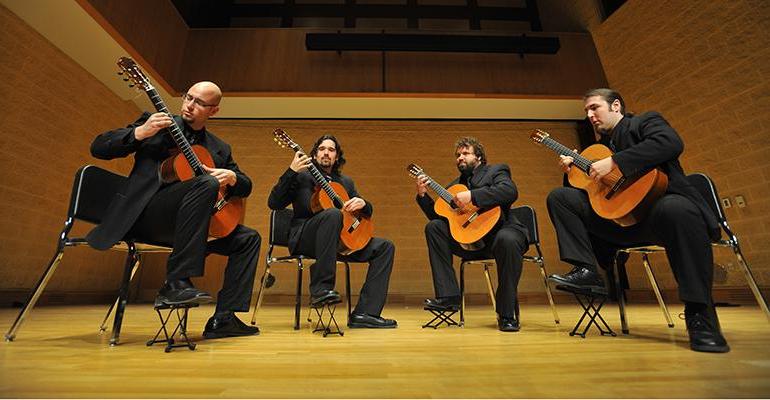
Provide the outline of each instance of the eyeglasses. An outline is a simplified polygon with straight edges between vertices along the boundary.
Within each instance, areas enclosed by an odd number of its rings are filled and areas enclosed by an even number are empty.
[[[197,106],[202,108],[211,107],[215,107],[219,105],[217,104],[208,104],[204,102],[200,99],[192,96],[187,93],[186,93],[181,96],[183,103],[186,103],[191,101]]]

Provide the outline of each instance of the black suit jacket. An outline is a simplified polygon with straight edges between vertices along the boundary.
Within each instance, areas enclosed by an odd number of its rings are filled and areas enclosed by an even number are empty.
[[[505,164],[488,164],[477,167],[469,178],[459,177],[446,186],[447,188],[456,184],[460,183],[470,188],[472,204],[480,208],[490,208],[496,206],[502,206],[501,223],[491,232],[495,232],[502,227],[513,227],[527,236],[527,229],[509,210],[518,197],[516,185],[512,180],[509,167]],[[443,218],[434,211],[435,200],[426,193],[424,197],[416,196],[418,204],[429,220]]]
[[[658,112],[648,112],[637,116],[627,115],[622,118],[611,133],[610,142],[610,147],[615,153],[612,157],[624,176],[637,176],[657,167],[667,174],[669,179],[668,193],[679,194],[691,200],[700,210],[709,230],[710,235],[715,241],[720,235],[720,226],[705,200],[687,181],[683,169],[680,164],[678,158],[684,149],[684,144],[677,133]]]
[[[134,153],[134,165],[129,175],[127,183],[122,192],[115,194],[100,224],[87,234],[88,243],[94,248],[102,250],[106,249],[123,239],[162,184],[158,173],[161,162],[170,156],[172,149],[176,149],[176,145],[169,131],[164,129],[154,136],[140,141],[135,139],[134,132],[135,128],[143,124],[151,114],[145,111],[137,121],[125,127],[103,133],[96,137],[91,146],[91,152],[94,157],[107,160],[124,157]],[[228,169],[236,173],[237,180],[235,185],[230,188],[230,195],[246,197],[250,194],[252,186],[250,179],[242,173],[233,159],[230,146],[206,130],[195,133],[180,117],[173,118],[188,137],[196,136],[196,144],[204,146],[211,154],[216,167]]]
[[[280,178],[277,183],[272,189],[268,199],[268,208],[275,210],[285,209],[291,203],[294,214],[292,221],[289,239],[289,249],[293,252],[299,242],[304,224],[314,214],[311,209],[311,198],[316,189],[316,181],[308,170],[298,173],[288,168]],[[342,185],[350,198],[360,197],[351,178],[340,174],[330,174],[331,182],[336,182]],[[366,204],[360,211],[364,215],[371,216],[373,211],[372,204],[365,200]],[[317,165],[318,170],[322,171]]]

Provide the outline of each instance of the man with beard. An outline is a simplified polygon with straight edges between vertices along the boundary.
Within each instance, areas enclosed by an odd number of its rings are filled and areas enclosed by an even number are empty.
[[[428,178],[423,174],[417,177],[417,202],[429,220],[425,230],[436,298],[425,299],[425,306],[438,311],[455,311],[459,309],[461,300],[459,287],[452,263],[452,256],[494,258],[497,266],[498,286],[496,297],[498,326],[501,331],[514,332],[520,329],[517,295],[517,286],[521,275],[523,255],[528,249],[526,228],[508,211],[519,195],[512,179],[509,167],[504,164],[488,165],[483,145],[474,137],[463,137],[455,143],[456,164],[461,175],[446,187],[460,183],[469,189],[456,194],[452,200],[459,209],[471,204],[482,209],[500,206],[502,211],[499,223],[482,239],[484,248],[473,251],[465,250],[450,234],[448,221],[434,211],[434,201],[427,193]]]
[[[142,241],[173,246],[173,250],[168,259],[166,280],[157,297],[156,303],[171,305],[211,302],[212,298],[209,294],[194,287],[190,278],[203,275],[206,255],[212,253],[228,256],[223,286],[218,295],[215,313],[207,322],[203,335],[206,339],[259,334],[258,328],[246,325],[235,316],[234,312],[248,311],[261,240],[258,232],[240,224],[226,237],[208,241],[209,224],[220,186],[226,186],[232,196],[247,197],[252,190],[252,183],[233,160],[230,146],[204,128],[207,120],[218,112],[222,94],[218,86],[211,82],[198,82],[182,96],[181,118],[162,113],[145,113],[136,121],[126,127],[106,132],[96,137],[91,146],[92,156],[108,160],[134,154],[134,164],[123,193],[117,194],[110,204],[101,223],[87,235],[89,245],[97,249],[107,249],[127,236]],[[173,123],[177,124],[189,142],[205,147],[211,155],[215,165],[211,168],[203,166],[207,173],[182,182],[164,183],[159,179],[159,165],[178,149],[168,129]]]
[[[679,287],[679,295],[685,306],[684,313],[692,351],[729,352],[729,347],[721,333],[711,293],[713,281],[713,258],[711,240],[720,237],[720,227],[708,205],[695,188],[689,184],[678,159],[685,146],[677,133],[658,112],[650,112],[638,115],[626,114],[624,101],[618,92],[605,88],[589,90],[584,96],[584,107],[588,119],[614,152],[612,156],[592,162],[589,175],[598,182],[616,167],[626,177],[634,177],[658,167],[668,176],[668,187],[665,194],[654,203],[643,221],[628,227],[622,227],[597,215],[591,207],[586,192],[570,187],[561,187],[552,191],[547,198],[547,206],[556,231],[561,259],[574,266],[571,271],[563,275],[552,275],[549,279],[559,285],[577,288],[604,288],[604,282],[597,270],[597,259],[590,237],[595,237],[614,247],[629,247],[652,243],[665,247],[669,263]],[[561,156],[559,163],[563,171],[568,172],[574,160],[570,157]]]
[[[385,304],[389,280],[393,264],[395,247],[391,241],[374,236],[364,248],[347,255],[337,254],[343,218],[341,210],[333,207],[314,213],[311,208],[311,198],[318,187],[308,168],[313,163],[327,181],[342,184],[350,198],[342,205],[342,210],[371,216],[373,209],[370,203],[359,197],[352,179],[340,173],[346,161],[338,141],[333,135],[322,135],[315,143],[309,155],[297,152],[289,167],[274,186],[268,199],[268,206],[274,210],[284,209],[291,204],[294,212],[289,239],[289,249],[292,254],[303,254],[316,260],[310,268],[311,305],[340,302],[340,294],[334,290],[336,274],[336,260],[369,263],[366,279],[360,293],[359,300],[348,321],[348,326],[352,328],[396,328],[397,321],[380,317]]]

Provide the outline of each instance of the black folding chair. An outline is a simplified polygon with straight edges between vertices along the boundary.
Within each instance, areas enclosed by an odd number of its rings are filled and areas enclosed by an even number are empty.
[[[765,316],[770,320],[770,310],[764,297],[758,287],[750,267],[742,253],[737,236],[733,232],[730,227],[721,205],[716,187],[713,182],[707,175],[700,173],[694,173],[686,177],[689,183],[698,190],[708,204],[718,221],[726,238],[722,238],[712,243],[712,247],[727,247],[732,249],[746,277],[748,284]],[[653,253],[664,252],[664,247],[652,245],[621,249],[617,251],[614,266],[614,270],[618,295],[619,308],[622,330],[624,334],[629,334],[625,309],[625,300],[622,295],[619,282],[617,256],[622,253],[635,253],[642,254],[643,263],[647,272],[648,277],[654,289],[660,305],[667,319],[669,327],[673,327],[673,322],[661,294],[649,263],[648,255]]]
[[[268,248],[265,271],[262,277],[259,291],[256,297],[256,305],[253,312],[251,324],[255,326],[257,314],[261,306],[265,290],[273,285],[274,278],[270,273],[271,267],[276,264],[288,264],[297,266],[297,281],[295,299],[294,329],[298,330],[300,326],[300,319],[303,285],[303,272],[306,260],[314,260],[309,256],[298,254],[290,254],[286,256],[274,256],[273,252],[276,247],[282,247],[288,249],[288,243],[293,212],[292,208],[281,210],[272,210],[270,216],[270,227]],[[324,336],[331,334],[344,334],[337,324],[334,314],[337,304],[327,304],[322,307],[311,307],[310,311],[315,310],[319,319],[314,330],[323,332]],[[349,262],[341,261],[337,262],[345,265],[346,277],[346,294],[348,317],[349,321],[351,310],[350,267]]]
[[[115,194],[123,191],[127,178],[93,165],[87,165],[80,168],[76,173],[71,194],[69,207],[63,229],[58,237],[56,252],[10,329],[5,335],[6,341],[13,341],[20,327],[38,300],[62,259],[65,248],[70,247],[88,245],[84,237],[72,238],[68,235],[76,220],[98,224]],[[127,251],[127,255],[118,298],[108,311],[100,327],[100,332],[105,331],[108,318],[114,308],[113,334],[110,340],[110,346],[118,345],[124,311],[127,301],[130,282],[140,265],[143,253],[171,252],[171,248],[158,243],[142,243],[126,238],[111,248],[111,250]]]
[[[527,239],[530,246],[534,246],[537,254],[531,255],[524,255],[523,261],[533,263],[538,265],[541,273],[546,294],[551,307],[556,325],[560,322],[553,298],[553,296],[547,279],[548,275],[545,267],[545,263],[540,246],[539,234],[536,213],[532,206],[524,205],[509,210],[510,215],[515,216],[520,222],[524,224],[528,231]],[[466,265],[480,265],[483,267],[489,295],[491,300],[493,311],[496,311],[496,305],[494,287],[490,277],[489,268],[496,265],[494,259],[477,259],[467,258],[461,260],[460,269],[460,286],[461,294],[460,321],[459,326],[464,326],[465,294],[465,274],[464,272]],[[516,318],[518,318],[518,307],[516,307]]]

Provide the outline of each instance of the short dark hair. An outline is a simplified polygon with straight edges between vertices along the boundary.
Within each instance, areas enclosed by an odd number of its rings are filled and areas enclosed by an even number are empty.
[[[620,104],[620,113],[625,115],[625,103],[619,92],[612,89],[606,88],[596,88],[588,91],[584,94],[583,99],[584,100],[594,96],[601,96],[610,106],[615,100],[619,100]]]
[[[326,140],[332,140],[335,144],[337,155],[337,159],[332,167],[332,173],[339,174],[346,161],[344,157],[344,153],[336,137],[329,134],[325,134],[318,138],[313,147],[310,153],[311,158],[314,159],[318,151],[318,149],[321,143]]]
[[[480,143],[478,139],[474,137],[461,137],[455,144],[455,150],[466,147],[473,147],[475,156],[481,161],[481,165],[487,165],[487,159],[485,153],[484,146]]]

